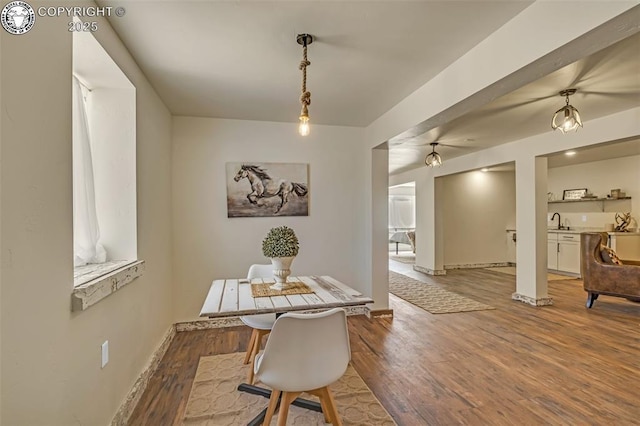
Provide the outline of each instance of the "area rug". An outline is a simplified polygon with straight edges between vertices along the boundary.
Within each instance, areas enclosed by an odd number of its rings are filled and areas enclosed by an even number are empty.
[[[196,425],[200,426],[245,425],[269,403],[267,398],[237,391],[237,386],[246,380],[248,366],[243,364],[244,352],[212,356],[201,357],[187,404],[183,424],[190,426]],[[346,373],[339,381],[330,386],[336,401],[336,406],[344,425],[361,426],[370,425],[391,426],[396,424],[350,364]],[[291,406],[288,417],[287,425],[325,425],[323,414],[295,406]],[[316,397],[304,394],[304,398],[317,401]],[[272,420],[271,425],[277,425],[277,413]]]
[[[451,292],[432,284],[425,283],[395,272],[389,270],[389,291],[395,295],[433,314],[440,314],[495,309],[494,307],[472,300],[455,293]]]
[[[403,263],[410,264],[415,264],[415,254],[411,254],[409,255],[389,255],[390,259]]]
[[[503,273],[515,276],[516,274],[516,267],[506,267],[484,268],[490,271]],[[550,273],[548,273],[548,281],[567,280],[572,280],[577,279],[576,277],[561,275]]]

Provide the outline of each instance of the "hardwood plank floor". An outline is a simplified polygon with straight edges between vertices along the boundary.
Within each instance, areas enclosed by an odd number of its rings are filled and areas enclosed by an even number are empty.
[[[409,265],[390,260],[390,268],[495,307],[495,310],[433,315],[390,294],[390,303],[395,318],[370,320],[363,316],[349,317],[352,364],[399,425],[578,425],[638,425],[640,417],[640,304],[602,295],[591,310],[585,308],[586,295],[579,280],[551,281],[548,291],[555,301],[553,306],[537,308],[510,300],[515,287],[515,277],[482,269],[449,271],[446,276],[432,277],[413,271]],[[243,351],[251,333],[245,326],[222,329],[178,333],[130,419],[130,425],[177,425],[181,422],[199,357],[216,354]]]

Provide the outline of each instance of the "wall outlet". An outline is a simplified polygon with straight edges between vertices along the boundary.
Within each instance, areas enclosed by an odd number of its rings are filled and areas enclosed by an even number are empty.
[[[108,340],[102,344],[101,349],[101,368],[105,367],[109,360],[109,344]]]
[[[581,218],[582,222],[586,222],[587,221],[587,217],[586,215],[582,215]]]

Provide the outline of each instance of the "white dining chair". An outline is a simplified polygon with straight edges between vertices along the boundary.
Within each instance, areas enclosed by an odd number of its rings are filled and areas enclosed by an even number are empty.
[[[276,318],[276,314],[259,314],[257,315],[251,315],[241,316],[240,319],[244,324],[252,328],[252,333],[245,357],[244,364],[252,363],[248,373],[247,383],[253,384],[254,380],[253,360],[260,349],[263,336],[267,335],[270,333]],[[263,278],[269,278],[273,277],[273,268],[271,264],[254,264],[250,266],[246,279]]]
[[[336,308],[323,312],[310,314],[288,313],[281,316],[276,320],[264,350],[255,360],[254,367],[256,378],[273,390],[263,425],[269,425],[281,397],[277,426],[285,426],[290,404],[304,391],[319,397],[325,422],[335,425],[342,425],[333,396],[328,386],[344,375],[350,360],[350,348],[345,309]]]

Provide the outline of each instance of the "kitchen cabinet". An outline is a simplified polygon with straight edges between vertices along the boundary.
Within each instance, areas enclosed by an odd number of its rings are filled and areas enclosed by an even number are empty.
[[[616,253],[620,259],[636,261],[640,261],[640,233],[609,233],[609,245]]]
[[[576,233],[565,233],[560,232],[556,233],[548,233],[548,269],[580,275],[580,235]]]
[[[557,270],[558,260],[558,250],[557,233],[548,233],[548,269],[553,270]]]

